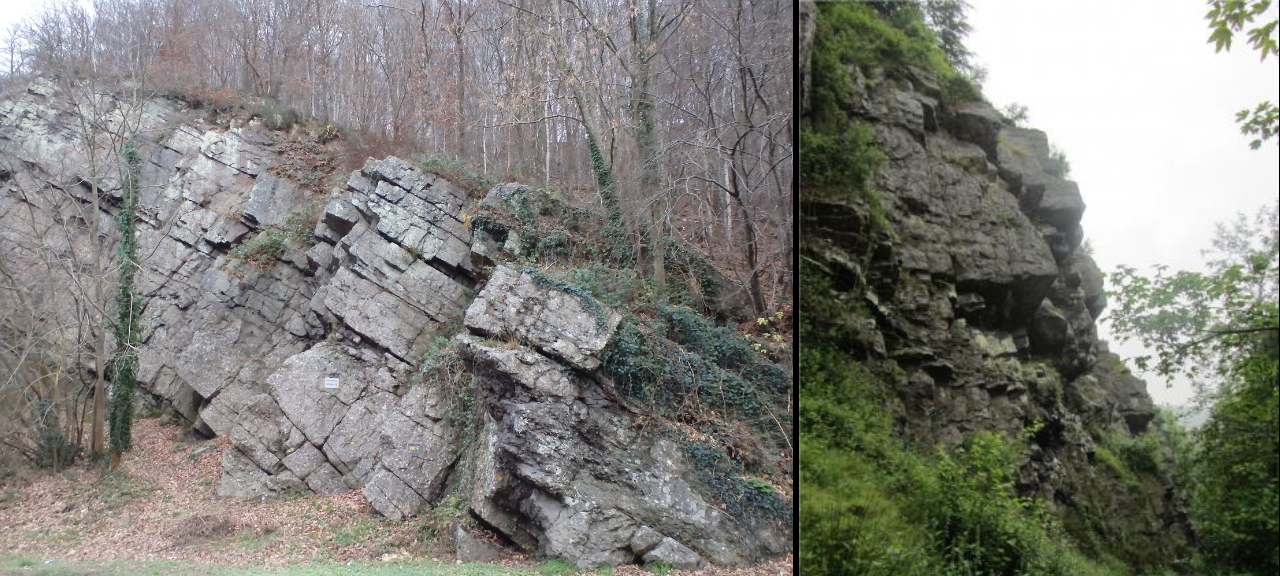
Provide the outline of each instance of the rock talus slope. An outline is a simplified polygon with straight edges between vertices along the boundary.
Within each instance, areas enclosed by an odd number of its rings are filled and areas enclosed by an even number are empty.
[[[591,298],[542,283],[537,272],[502,263],[505,251],[481,232],[474,237],[463,208],[472,200],[449,182],[395,157],[371,159],[327,195],[280,175],[280,135],[253,123],[222,126],[200,122],[178,102],[158,98],[131,105],[100,94],[121,117],[135,118],[142,182],[139,289],[147,298],[138,381],[150,395],[170,405],[205,435],[228,436],[235,447],[224,454],[219,495],[257,497],[292,492],[336,493],[359,488],[377,511],[394,519],[424,514],[448,493],[462,493],[475,520],[517,546],[588,567],[629,562],[661,562],[685,568],[746,562],[790,550],[790,527],[732,517],[694,481],[698,470],[672,440],[651,431],[598,374],[603,351],[620,325],[621,315]],[[104,235],[96,245],[81,222],[68,233],[83,249],[110,254],[119,186],[116,169],[92,173],[67,89],[46,79],[0,101],[0,230],[55,228],[72,212],[83,213],[93,182],[102,190]],[[463,374],[430,363],[430,350],[455,347],[466,361]],[[276,260],[249,262],[234,254],[269,248],[283,236]],[[0,246],[16,255],[25,237],[9,235]],[[112,149],[106,130],[94,148],[107,159]],[[501,202],[504,184],[484,202]],[[17,273],[39,274],[34,264]]]

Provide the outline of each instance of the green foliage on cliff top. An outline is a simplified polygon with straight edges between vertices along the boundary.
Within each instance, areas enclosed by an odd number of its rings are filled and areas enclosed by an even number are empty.
[[[980,97],[976,85],[949,62],[934,33],[926,24],[922,10],[912,3],[819,3],[816,18],[811,68],[812,96],[805,117],[813,127],[827,127],[848,115],[848,104],[858,88],[852,65],[858,65],[864,73],[871,67],[899,70],[915,67],[934,74],[943,88],[944,95],[951,95],[955,101]]]
[[[968,77],[955,69],[941,45],[958,45],[957,30],[952,30],[949,42],[939,42],[938,37],[925,23],[925,12],[913,3],[822,3],[818,7],[811,64],[812,92],[808,108],[802,116],[799,153],[801,190],[806,196],[854,193],[866,203],[875,223],[882,229],[890,228],[880,201],[870,184],[872,175],[885,158],[876,146],[873,132],[868,124],[854,117],[850,108],[870,81],[862,76],[872,69],[903,70],[914,67],[933,74],[941,85],[943,98],[951,103],[980,97],[976,87]]]

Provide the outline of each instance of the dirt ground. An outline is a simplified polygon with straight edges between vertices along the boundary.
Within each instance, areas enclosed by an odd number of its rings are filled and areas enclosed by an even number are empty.
[[[217,497],[214,492],[221,473],[221,451],[231,446],[227,438],[204,441],[182,440],[181,429],[162,425],[159,419],[144,419],[134,425],[134,449],[123,457],[119,472],[106,474],[82,461],[60,474],[23,472],[0,485],[0,554],[67,563],[96,563],[115,560],[144,561],[176,561],[184,564],[238,567],[275,567],[308,562],[384,561],[391,562],[433,560],[453,562],[451,550],[444,544],[423,538],[415,521],[394,522],[378,515],[357,490],[334,496],[313,495],[279,500]],[[754,566],[734,569],[711,568],[698,573],[707,576],[777,576],[793,573],[791,556]],[[509,567],[536,567],[536,560],[513,553],[501,563]],[[615,569],[616,576],[650,574],[635,566]]]

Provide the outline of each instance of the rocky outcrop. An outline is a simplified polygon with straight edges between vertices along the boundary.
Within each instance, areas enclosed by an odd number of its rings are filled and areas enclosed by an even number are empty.
[[[368,160],[339,187],[324,194],[278,174],[279,138],[304,138],[267,131],[254,122],[219,125],[185,120],[193,113],[172,100],[123,101],[99,94],[123,115],[140,106],[136,145],[143,160],[139,252],[145,255],[138,283],[147,299],[138,381],[151,396],[172,405],[199,433],[229,437],[218,495],[262,498],[289,492],[339,493],[359,489],[376,511],[395,520],[420,515],[450,493],[468,501],[468,514],[510,543],[545,556],[565,558],[584,568],[628,562],[660,562],[680,567],[743,563],[790,550],[790,524],[754,513],[728,515],[672,427],[652,425],[654,415],[635,411],[600,373],[602,352],[610,345],[623,316],[579,288],[549,279],[538,270],[506,264],[521,244],[514,228],[500,238],[473,230],[463,208],[474,200],[446,180],[395,157]],[[0,100],[0,229],[54,227],[87,207],[90,181],[104,191],[101,218],[109,231],[120,191],[115,177],[92,175],[70,114],[67,87],[39,79],[25,92]],[[456,535],[460,556],[489,559],[495,551],[462,531]],[[64,230],[90,249],[109,254],[114,240],[108,232],[96,246],[75,222]],[[501,209],[525,186],[497,186],[485,202]],[[103,137],[95,153],[113,159],[111,139]],[[464,360],[436,363],[455,348]]]
[[[1020,491],[1041,497],[1064,516],[1087,514],[1089,495],[1099,490],[1118,495],[1104,506],[1134,516],[1115,522],[1174,528],[1123,532],[1136,549],[1173,551],[1186,544],[1189,532],[1171,481],[1155,473],[1141,495],[1095,458],[1104,438],[1127,438],[1145,431],[1156,412],[1141,380],[1130,375],[1097,337],[1095,322],[1107,304],[1097,264],[1079,248],[1084,235],[1079,222],[1086,207],[1076,183],[1066,179],[1064,164],[1052,155],[1044,132],[1013,126],[988,104],[980,101],[939,103],[936,81],[917,68],[886,70],[850,65],[854,96],[847,108],[856,120],[870,125],[884,160],[874,174],[868,194],[802,196],[803,258],[830,277],[833,300],[847,304],[849,315],[822,319],[846,338],[850,355],[893,367],[896,407],[904,433],[923,444],[956,445],[975,430],[1019,431],[1038,421],[1044,425],[1032,440],[1020,477]],[[879,202],[873,209],[867,195]]]

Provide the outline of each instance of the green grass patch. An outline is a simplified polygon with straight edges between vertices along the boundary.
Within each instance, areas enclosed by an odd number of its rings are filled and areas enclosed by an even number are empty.
[[[527,569],[507,568],[498,565],[473,563],[459,564],[429,561],[395,562],[354,562],[350,564],[331,562],[316,562],[269,569],[254,567],[201,566],[179,561],[152,562],[136,561],[89,562],[65,562],[56,559],[52,562],[21,555],[0,555],[0,569],[18,570],[22,575],[41,576],[129,576],[146,575],[169,576],[239,576],[262,575],[290,576],[533,576],[535,572]]]
[[[234,247],[230,253],[232,257],[249,262],[262,269],[267,269],[274,265],[291,246],[307,241],[312,233],[312,228],[318,217],[316,213],[319,208],[319,204],[313,203],[289,214],[283,224],[279,225],[274,224],[263,227],[256,235]]]
[[[671,565],[660,562],[656,562],[645,565],[645,569],[650,572],[661,576],[665,576],[670,573],[673,568]]]
[[[545,561],[537,568],[537,572],[545,576],[566,576],[578,573],[576,566],[563,559],[557,558],[553,558]]]

